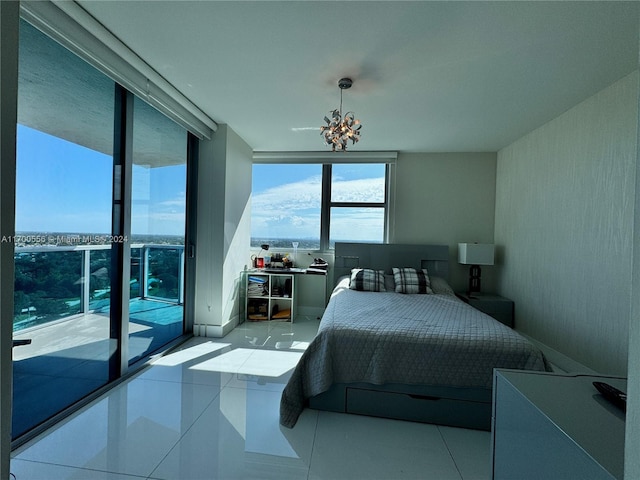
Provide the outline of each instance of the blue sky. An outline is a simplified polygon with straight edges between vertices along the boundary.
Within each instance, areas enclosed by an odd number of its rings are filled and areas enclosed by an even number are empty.
[[[18,125],[16,200],[16,231],[95,233],[109,233],[111,229],[112,160],[110,156],[43,133],[25,126]],[[186,166],[176,166],[150,169],[134,165],[133,181],[132,233],[148,234],[184,235]]]
[[[16,196],[16,232],[110,233],[111,217],[112,157],[43,133],[19,124],[18,131],[18,154]],[[258,237],[283,238],[319,238],[320,202],[322,166],[317,164],[267,165],[254,165],[252,203],[252,235]],[[184,231],[186,169],[184,165],[156,168],[147,168],[133,165],[132,233],[137,234],[183,235]],[[342,201],[383,201],[384,183],[384,165],[334,165],[332,198]],[[382,212],[378,209],[350,209],[332,213],[331,233],[334,240],[363,240],[380,239],[383,225]]]
[[[319,238],[322,165],[264,165],[258,164],[253,166],[252,207],[252,235],[261,238]],[[384,201],[384,165],[348,164],[333,165],[332,198],[337,201],[380,202]],[[350,209],[332,213],[331,226],[331,236],[333,240],[381,240],[383,225],[382,209]]]

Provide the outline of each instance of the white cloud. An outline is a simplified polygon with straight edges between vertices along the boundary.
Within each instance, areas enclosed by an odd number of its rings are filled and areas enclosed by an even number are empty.
[[[181,210],[185,210],[186,206],[186,196],[184,192],[180,192],[176,198],[163,201],[158,204],[161,207],[171,208],[172,207],[176,207]]]
[[[302,210],[313,209],[320,209],[321,193],[321,177],[315,176],[300,181],[280,185],[252,195],[252,213],[275,215],[289,215],[293,212]]]
[[[332,211],[331,224],[331,238],[334,240],[362,240],[381,239],[383,235],[384,223],[384,211],[378,208],[374,209],[352,208],[343,208]]]
[[[385,178],[372,178],[370,179],[344,180],[334,181],[332,187],[332,201],[351,202],[384,202],[384,192]]]
[[[314,176],[303,180],[280,185],[252,195],[252,231],[255,236],[264,237],[291,237],[306,238],[319,236],[321,197],[321,176]],[[384,222],[381,210],[373,211],[369,209],[354,209],[342,210],[347,216],[336,211],[332,219],[331,231],[334,238],[363,239],[380,238]],[[336,179],[333,184],[332,190],[335,201],[348,202],[382,202],[384,198],[384,178],[350,180]]]

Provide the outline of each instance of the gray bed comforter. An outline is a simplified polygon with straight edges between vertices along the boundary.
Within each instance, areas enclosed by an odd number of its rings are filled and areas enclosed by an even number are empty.
[[[347,278],[338,284],[325,311],[316,336],[302,356],[282,394],[280,409],[280,423],[287,427],[294,427],[307,399],[328,390],[333,383],[364,382],[379,385],[390,383],[447,386],[491,388],[494,367],[545,371],[549,369],[542,353],[530,342],[513,330],[451,295],[406,295],[393,292],[366,292],[349,290]]]

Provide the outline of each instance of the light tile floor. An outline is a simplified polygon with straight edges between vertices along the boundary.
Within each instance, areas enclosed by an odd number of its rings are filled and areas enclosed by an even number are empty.
[[[11,469],[17,480],[83,480],[162,479],[172,480],[255,479],[413,479],[456,480],[487,479],[490,475],[490,433],[360,416],[305,410],[293,430],[281,427],[278,421],[280,396],[292,369],[317,330],[318,320],[301,318],[293,323],[245,323],[222,339],[194,338],[169,355],[156,359],[152,365],[13,453]]]

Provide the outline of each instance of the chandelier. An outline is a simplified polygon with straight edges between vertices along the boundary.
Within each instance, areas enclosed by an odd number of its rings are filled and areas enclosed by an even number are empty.
[[[338,85],[340,89],[340,108],[331,112],[331,119],[326,116],[323,118],[327,125],[319,127],[321,134],[324,138],[325,144],[332,147],[332,151],[346,151],[348,141],[351,140],[352,144],[358,143],[360,136],[360,129],[362,126],[359,120],[355,119],[354,112],[347,112],[342,119],[342,91],[349,88],[354,84],[350,78],[343,78],[338,81]]]

